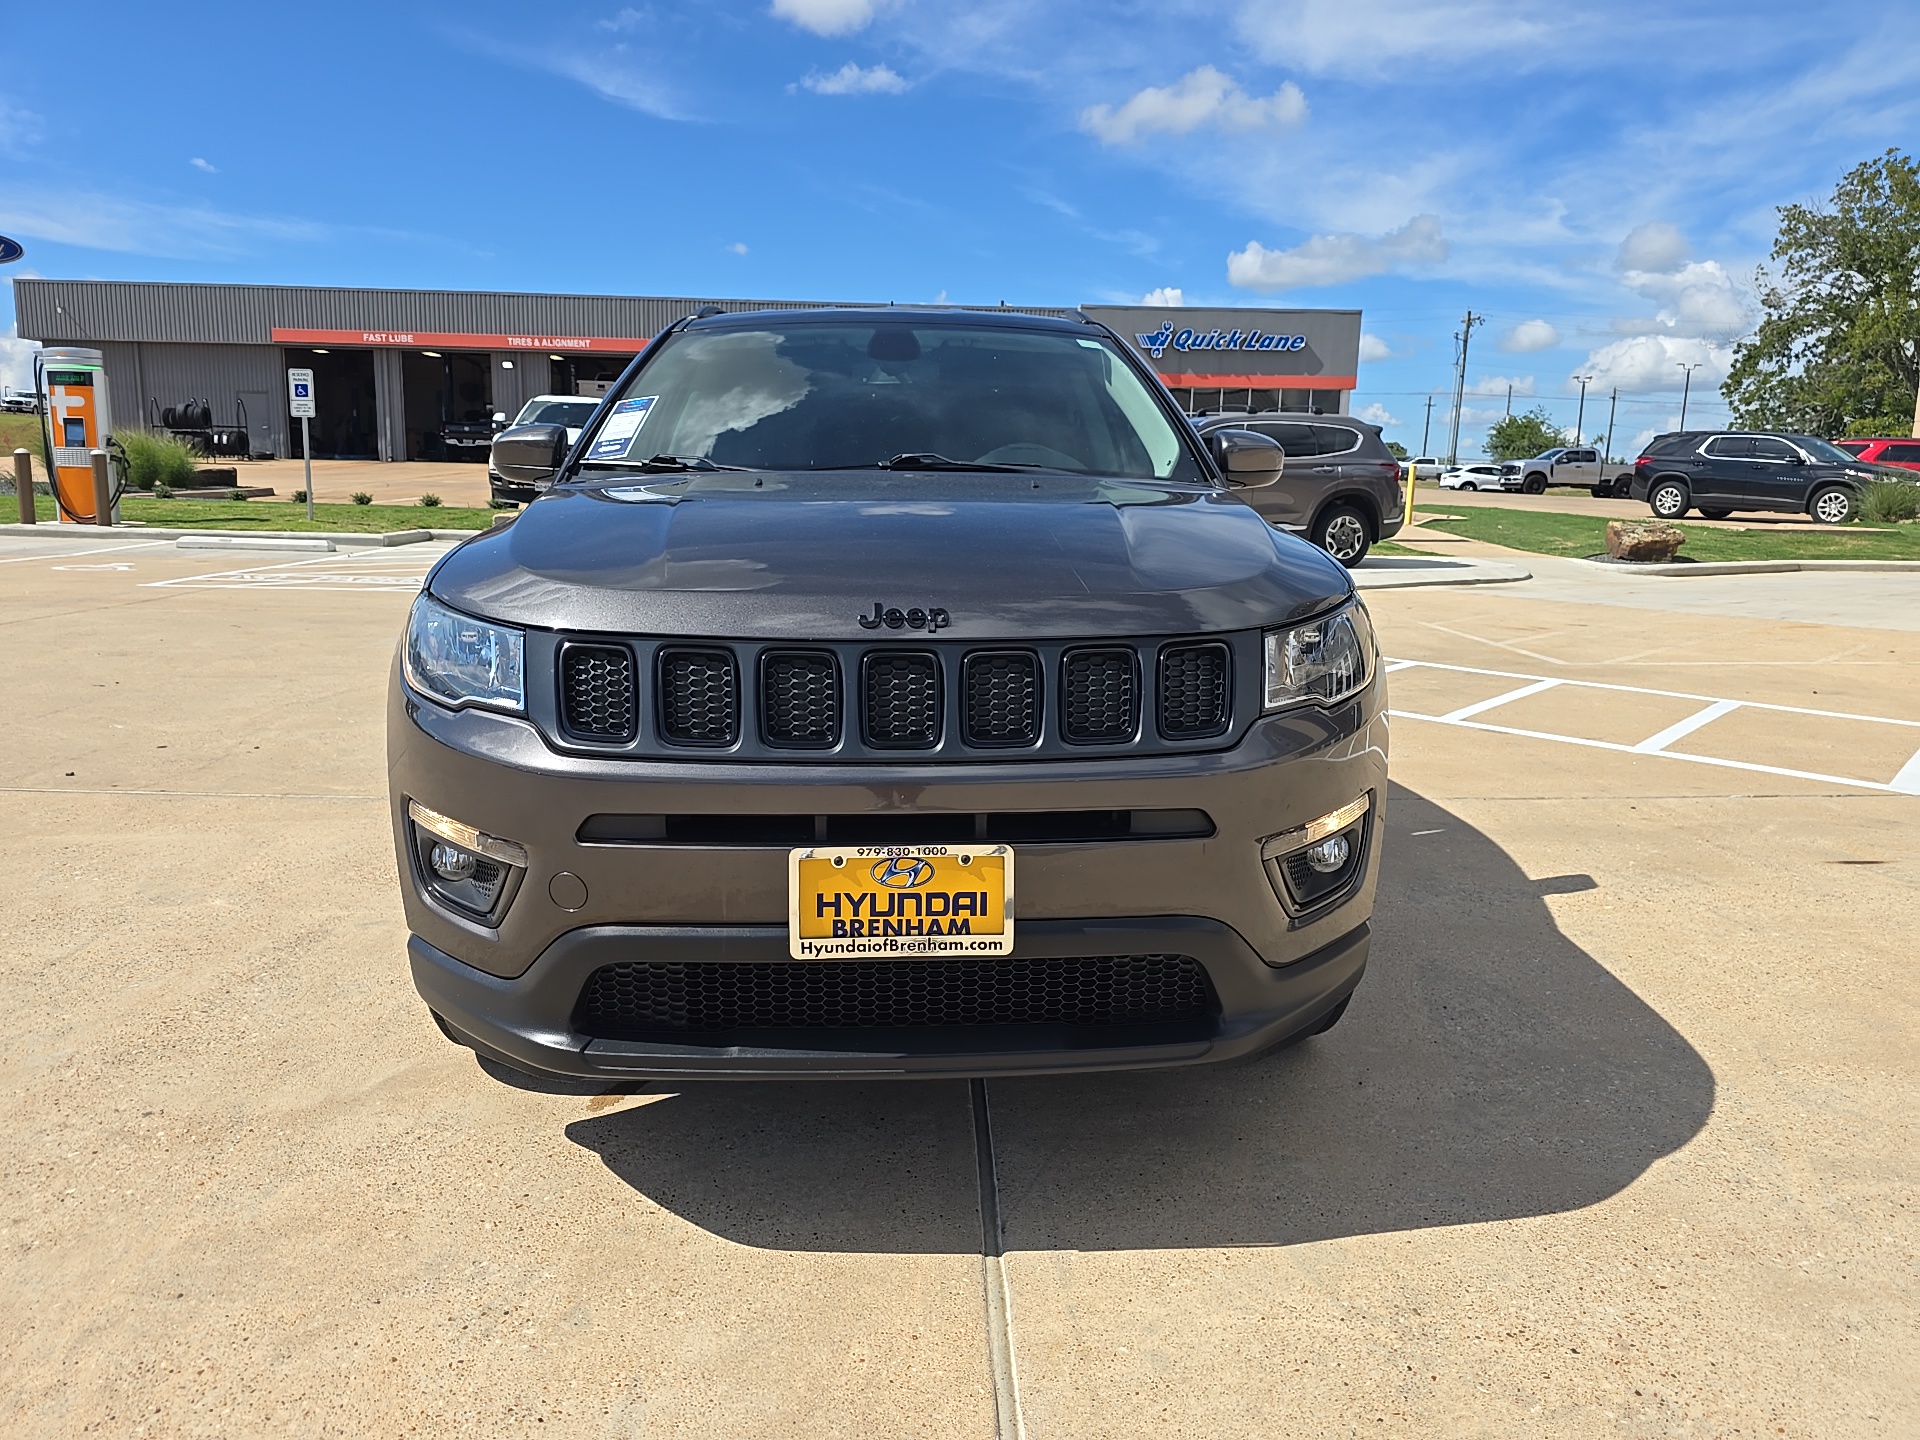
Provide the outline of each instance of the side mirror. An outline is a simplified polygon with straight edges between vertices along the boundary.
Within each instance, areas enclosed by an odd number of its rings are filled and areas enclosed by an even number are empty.
[[[1212,431],[1205,437],[1208,450],[1229,485],[1238,488],[1252,488],[1270,485],[1281,479],[1285,460],[1285,450],[1273,439],[1249,430],[1228,428]]]
[[[495,411],[492,416],[492,420],[495,424],[504,425],[507,419],[505,412],[501,411]]]
[[[561,466],[569,448],[566,428],[558,425],[530,424],[502,430],[492,441],[491,466],[502,478],[519,483],[543,484],[550,482]]]

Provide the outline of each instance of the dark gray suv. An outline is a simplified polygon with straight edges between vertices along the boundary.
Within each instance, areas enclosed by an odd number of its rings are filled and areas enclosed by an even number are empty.
[[[573,446],[555,425],[505,431],[493,453],[509,478],[552,485],[512,522],[463,544],[435,567],[413,609],[393,675],[388,724],[392,809],[415,984],[448,1037],[523,1072],[581,1078],[980,1075],[1176,1065],[1236,1057],[1333,1026],[1365,967],[1386,785],[1385,685],[1371,623],[1345,572],[1322,552],[1270,528],[1238,498],[1274,480],[1282,457],[1270,439],[1216,427],[1204,443],[1126,346],[1095,324],[995,313],[840,310],[739,313],[676,323],[640,355]]]
[[[1362,562],[1372,544],[1397,534],[1405,517],[1402,468],[1383,442],[1379,428],[1352,417],[1241,412],[1204,415],[1192,422],[1204,437],[1225,429],[1249,430],[1277,441],[1288,459],[1280,481],[1243,496],[1270,524],[1304,535],[1350,568]]]

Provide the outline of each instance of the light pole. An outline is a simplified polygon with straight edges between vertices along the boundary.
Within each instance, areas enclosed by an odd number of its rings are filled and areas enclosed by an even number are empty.
[[[1679,424],[1679,429],[1684,432],[1690,387],[1691,373],[1702,366],[1705,362],[1696,362],[1691,364],[1676,362],[1685,373],[1685,379],[1683,383],[1683,401]]]
[[[1575,445],[1584,445],[1584,397],[1587,386],[1594,377],[1590,375],[1576,375],[1571,377],[1577,381],[1580,387],[1579,403],[1574,441]]]
[[[1611,444],[1613,436],[1617,406],[1618,388],[1614,387],[1611,393],[1610,401],[1609,418],[1603,463],[1611,463]]]

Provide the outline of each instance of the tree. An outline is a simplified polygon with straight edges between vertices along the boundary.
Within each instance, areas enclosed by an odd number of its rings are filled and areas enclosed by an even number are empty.
[[[1567,443],[1560,428],[1541,404],[1522,414],[1506,416],[1489,429],[1483,448],[1490,458],[1501,461],[1530,458]]]
[[[1920,164],[1895,149],[1846,173],[1826,206],[1784,205],[1770,256],[1776,269],[1760,268],[1755,281],[1764,316],[1754,336],[1739,345],[1722,392],[1742,427],[1808,432],[1824,436],[1906,434],[1911,427],[1920,367]]]
[[[1385,441],[1390,453],[1398,460],[1405,460],[1409,458],[1409,453],[1404,445],[1396,441]]]

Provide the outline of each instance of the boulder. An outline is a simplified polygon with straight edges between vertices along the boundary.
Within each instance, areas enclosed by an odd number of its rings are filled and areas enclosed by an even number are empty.
[[[1685,532],[1675,525],[1659,521],[1610,521],[1607,526],[1606,543],[1608,556],[1617,561],[1636,563],[1661,563],[1673,560],[1678,550],[1685,542]]]

